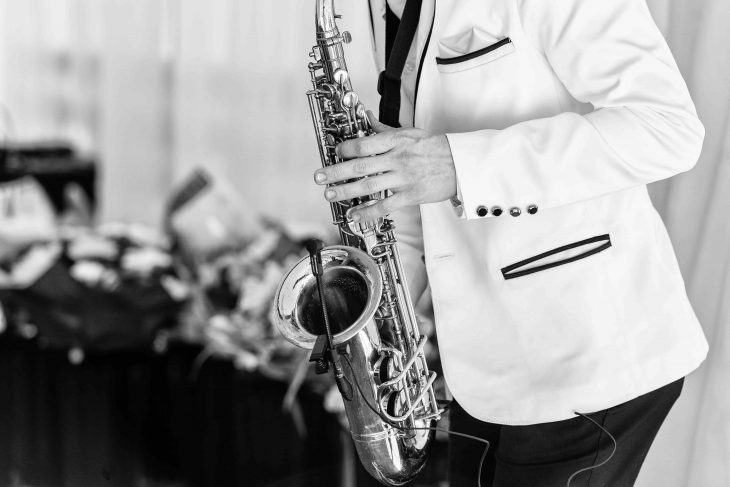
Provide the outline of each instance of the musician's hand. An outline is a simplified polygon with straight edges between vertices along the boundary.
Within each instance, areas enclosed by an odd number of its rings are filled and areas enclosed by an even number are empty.
[[[456,175],[450,148],[446,136],[412,128],[393,128],[381,123],[369,112],[370,121],[376,133],[372,136],[345,141],[337,146],[336,152],[345,162],[317,170],[315,174],[315,182],[329,185],[325,192],[325,198],[329,201],[347,200],[391,189],[392,195],[369,207],[353,209],[349,215],[354,220],[371,221],[407,206],[444,201],[456,195]],[[336,184],[353,178],[358,180],[344,184]]]

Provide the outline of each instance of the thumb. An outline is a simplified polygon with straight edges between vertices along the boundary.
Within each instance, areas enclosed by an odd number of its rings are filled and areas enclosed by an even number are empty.
[[[373,129],[377,133],[381,133],[386,131],[393,130],[394,128],[385,124],[384,124],[379,121],[371,110],[368,110],[367,113],[370,123]]]

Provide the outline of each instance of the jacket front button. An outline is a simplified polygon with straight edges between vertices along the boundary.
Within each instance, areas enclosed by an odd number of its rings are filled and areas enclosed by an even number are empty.
[[[510,209],[510,215],[514,217],[517,217],[521,215],[521,210],[518,208],[514,207]]]
[[[532,204],[527,207],[527,212],[532,215],[536,214],[538,210],[538,209],[537,205]]]
[[[481,205],[482,206],[477,207],[476,212],[479,217],[484,217],[488,214],[488,210],[485,206]]]
[[[503,212],[503,210],[498,206],[494,206],[491,211],[493,216],[500,216]]]

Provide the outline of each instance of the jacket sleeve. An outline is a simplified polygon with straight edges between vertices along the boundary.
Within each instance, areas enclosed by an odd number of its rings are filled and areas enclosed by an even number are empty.
[[[524,208],[532,203],[542,208],[556,207],[666,178],[691,168],[699,158],[704,132],[683,79],[664,39],[653,21],[644,0],[516,0],[523,28],[528,39],[541,51],[559,79],[576,100],[593,105],[595,110],[585,115],[567,112],[548,118],[525,121],[503,129],[447,134],[456,169],[463,218],[478,218],[477,209],[485,199],[504,208]]]

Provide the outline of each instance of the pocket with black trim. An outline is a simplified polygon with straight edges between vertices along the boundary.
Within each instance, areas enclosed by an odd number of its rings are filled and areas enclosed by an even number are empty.
[[[452,73],[467,70],[496,60],[515,51],[514,44],[510,38],[506,37],[498,42],[472,52],[458,56],[445,58],[443,57],[436,57],[436,61],[438,70],[443,73]]]
[[[580,260],[608,249],[611,245],[610,234],[604,234],[559,247],[518,262],[507,266],[501,269],[502,274],[506,280],[516,278]],[[576,253],[570,252],[575,249],[579,249],[583,251]]]

